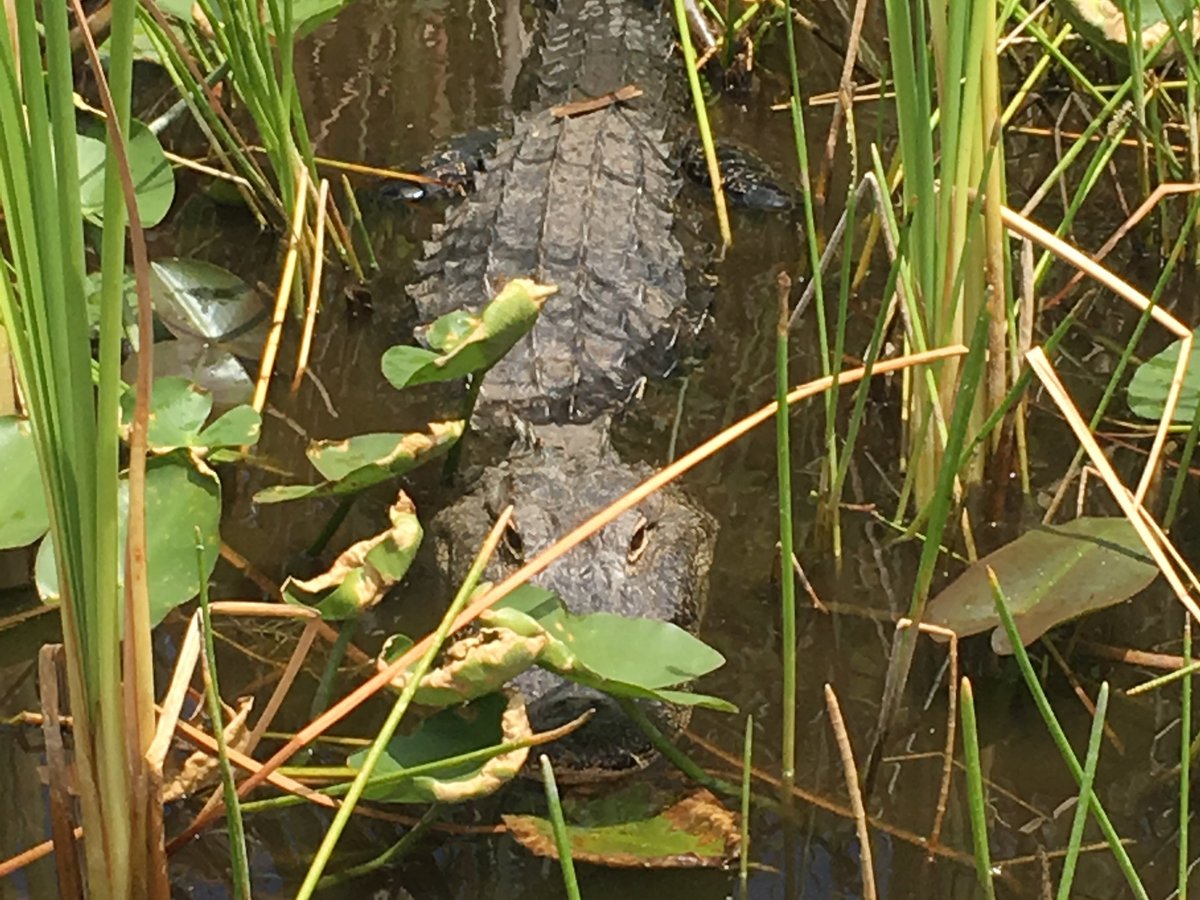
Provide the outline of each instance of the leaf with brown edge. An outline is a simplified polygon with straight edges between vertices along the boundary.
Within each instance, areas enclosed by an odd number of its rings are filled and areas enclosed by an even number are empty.
[[[722,868],[737,858],[739,842],[738,816],[723,807],[711,792],[698,787],[685,796],[663,805],[663,790],[640,781],[603,797],[591,797],[585,806],[572,802],[567,829],[573,860],[615,868]],[[503,820],[515,839],[536,855],[558,858],[549,820],[533,815],[504,815]]]

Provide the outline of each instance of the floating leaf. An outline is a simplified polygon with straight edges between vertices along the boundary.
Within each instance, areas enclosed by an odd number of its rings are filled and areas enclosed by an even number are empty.
[[[479,617],[481,622],[490,627],[503,627],[527,637],[542,633],[550,638],[537,663],[570,679],[614,695],[660,700],[678,705],[695,705],[730,712],[737,709],[722,699],[686,691],[664,689],[689,682],[720,667],[725,661],[721,654],[690,633],[670,622],[651,618],[625,617],[608,613],[575,615],[566,610],[555,595],[535,586],[527,586]]]
[[[243,406],[230,410],[205,429],[204,424],[212,410],[213,402],[211,395],[199,386],[182,377],[167,377],[154,380],[152,387],[148,440],[152,452],[161,453],[184,447],[199,451],[217,447],[243,446],[257,442],[261,427],[261,415],[251,407]],[[135,395],[128,391],[122,398],[122,421],[123,435],[127,439],[134,413]]]
[[[524,764],[529,748],[519,749],[481,763],[465,764],[447,768],[436,775],[422,775],[382,785],[374,782],[380,777],[399,773],[406,769],[528,738],[532,731],[520,696],[507,697],[502,694],[490,694],[467,705],[445,710],[427,719],[410,735],[393,737],[375,769],[372,780],[364,795],[367,799],[400,803],[461,802],[488,795],[513,778]],[[347,762],[350,766],[359,767],[367,751],[351,755]]]
[[[222,267],[196,259],[169,258],[152,262],[152,297],[156,313],[167,329],[180,339],[198,339],[209,345],[217,345],[238,357],[253,360],[259,358],[269,329],[269,310],[260,295],[237,276]]]
[[[1057,7],[1087,40],[1114,56],[1121,62],[1128,62],[1128,32],[1122,7],[1127,7],[1130,23],[1137,20],[1141,26],[1141,42],[1144,50],[1148,51],[1161,41],[1171,37],[1170,21],[1182,35],[1187,31],[1186,17],[1194,8],[1193,0],[1056,0]],[[1193,29],[1200,31],[1200,11],[1195,16]],[[1173,46],[1166,51],[1169,57],[1178,51]],[[1135,5],[1138,19],[1134,19]],[[1159,56],[1160,63],[1167,57]]]
[[[439,455],[461,437],[464,427],[462,420],[429,424],[429,433],[360,435],[343,441],[315,442],[308,450],[309,461],[329,480],[316,485],[279,485],[260,490],[255,496],[256,502],[267,504],[310,497],[351,494],[396,477]]]
[[[514,279],[475,317],[466,318],[458,311],[449,314],[450,323],[439,319],[429,327],[435,341],[445,348],[441,353],[413,346],[395,346],[385,352],[381,364],[384,376],[397,389],[428,383],[453,380],[489,368],[505,355],[533,327],[543,304],[556,288],[539,284],[527,279]]]
[[[736,859],[740,838],[737,817],[722,806],[710,792],[699,788],[663,809],[663,799],[652,786],[643,782],[636,782],[601,798],[590,798],[582,812],[572,812],[572,818],[584,821],[568,822],[567,830],[572,858],[576,861],[613,867],[638,868],[677,868],[722,867]],[[550,821],[533,815],[504,815],[503,820],[515,839],[535,854],[558,859]]]
[[[1127,390],[1127,398],[1130,409],[1136,416],[1157,421],[1161,418],[1165,410],[1167,394],[1174,375],[1182,345],[1180,341],[1176,341],[1138,367],[1134,372]],[[1190,422],[1194,419],[1200,398],[1200,331],[1193,334],[1193,348],[1190,356],[1173,418],[1177,422]]]
[[[199,589],[195,529],[199,528],[203,546],[201,557],[205,578],[213,570],[219,553],[220,483],[211,470],[200,471],[179,453],[147,461],[145,510],[147,530],[148,583],[151,625],[156,625],[174,608],[196,596]],[[37,586],[44,602],[59,602],[58,576],[52,540],[45,540],[40,546],[35,567]],[[119,542],[124,546],[128,516],[128,480],[123,476],[119,485],[118,506]],[[124,553],[119,559],[119,580],[124,584]]]
[[[44,489],[31,428],[27,419],[6,415],[0,418],[0,457],[3,461],[4,477],[0,482],[0,550],[30,545],[45,533],[49,525]]]
[[[1035,528],[976,562],[928,604],[925,622],[951,629],[961,636],[974,634],[999,625],[987,576],[988,567],[994,571],[1009,603],[1024,644],[1028,644],[1061,622],[1127,600],[1149,585],[1160,571],[1146,556],[1144,546],[1132,525],[1123,517],[1082,517],[1062,526]],[[1003,629],[997,627],[991,638],[996,653],[1012,653]]]
[[[327,572],[308,580],[288,578],[283,587],[284,598],[289,602],[316,608],[324,619],[334,621],[357,618],[362,612],[376,605],[391,586],[403,578],[416,554],[422,538],[422,531],[412,502],[402,490],[389,510],[390,528],[380,534],[354,544],[340,555]]]
[[[254,391],[254,382],[240,361],[227,351],[208,345],[201,341],[191,338],[155,342],[153,357],[153,374],[155,378],[178,377],[196,385],[209,393],[215,407],[225,409],[251,403]],[[137,357],[135,353],[123,367],[123,376],[131,385],[136,379]]]
[[[131,120],[129,138],[126,149],[133,178],[138,211],[143,227],[153,227],[164,219],[174,199],[174,173],[156,136],[139,120]],[[98,225],[103,225],[104,172],[107,149],[103,139],[104,123],[93,122],[90,127],[94,134],[77,134],[77,149],[80,178],[80,198],[83,214]]]

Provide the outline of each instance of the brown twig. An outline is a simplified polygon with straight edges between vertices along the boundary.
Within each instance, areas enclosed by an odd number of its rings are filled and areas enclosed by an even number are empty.
[[[864,900],[877,900],[872,854],[866,814],[856,765],[850,740],[836,695],[831,685],[827,683],[825,687],[825,698],[830,721],[841,757],[845,781],[858,836],[862,883]]]
[[[320,301],[321,278],[323,272],[325,233],[329,187],[328,179],[321,178],[317,202],[312,271],[301,340],[295,371],[290,389],[293,394],[297,392],[306,370],[311,347],[316,317]]]

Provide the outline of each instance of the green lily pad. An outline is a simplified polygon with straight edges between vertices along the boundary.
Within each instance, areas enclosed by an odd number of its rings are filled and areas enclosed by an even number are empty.
[[[1132,412],[1139,417],[1157,421],[1161,418],[1165,410],[1167,395],[1179,357],[1182,345],[1180,341],[1176,341],[1142,364],[1135,370],[1127,390],[1127,401]],[[1193,333],[1193,345],[1173,417],[1173,421],[1190,423],[1195,418],[1197,406],[1200,401],[1200,331]]]
[[[953,630],[961,637],[993,628],[992,643],[995,652],[1005,654],[1013,652],[996,616],[987,575],[992,568],[1010,604],[1021,638],[1026,645],[1058,624],[1128,599],[1149,585],[1160,572],[1148,558],[1133,526],[1123,517],[1083,517],[1061,526],[1035,528],[976,562],[928,604],[924,621]]]
[[[465,317],[461,310],[451,313],[430,325],[431,342],[440,347],[440,352],[409,346],[395,346],[386,351],[380,363],[384,376],[397,389],[423,384],[452,380],[490,368],[533,328],[543,303],[557,288],[538,284],[528,279],[514,279],[476,316]]]
[[[720,698],[671,688],[692,681],[720,667],[725,661],[721,654],[690,633],[670,622],[649,618],[625,617],[607,613],[575,615],[566,610],[553,593],[529,584],[480,616],[480,622],[490,627],[504,627],[527,637],[543,632],[549,640],[545,649],[538,655],[538,664],[567,678],[615,695],[658,700],[679,705],[695,705],[727,712],[735,712],[737,708]]]
[[[11,416],[0,417],[0,459],[4,460],[4,477],[0,482],[0,550],[27,546],[45,534],[49,524],[45,493],[31,427],[27,419]]]
[[[1141,27],[1141,42],[1144,50],[1149,51],[1162,40],[1171,38],[1172,32],[1169,22],[1173,22],[1180,33],[1185,33],[1188,12],[1194,12],[1196,33],[1200,33],[1200,12],[1195,12],[1193,0],[1121,0],[1056,0],[1056,6],[1087,40],[1124,62],[1128,60],[1127,50],[1129,33],[1122,7],[1129,8],[1132,23],[1132,12],[1136,8],[1138,22]],[[1165,52],[1169,56],[1178,51],[1169,47]]]
[[[327,572],[308,580],[288,578],[283,587],[283,596],[288,602],[317,608],[323,619],[334,621],[357,618],[362,612],[376,605],[391,586],[403,578],[415,557],[423,534],[412,502],[402,490],[389,510],[391,525],[388,530],[353,545],[339,556]]]
[[[129,141],[126,148],[133,179],[138,211],[143,227],[150,228],[160,223],[166,216],[174,199],[175,183],[173,170],[156,136],[139,120],[131,120]],[[103,225],[104,169],[107,150],[104,139],[104,124],[94,120],[88,127],[89,133],[77,135],[78,164],[80,176],[80,199],[84,216],[98,225]]]
[[[153,261],[151,291],[155,311],[165,327],[177,338],[199,340],[245,359],[255,360],[260,357],[270,326],[270,310],[260,295],[240,278],[222,267],[196,259],[170,258]]]
[[[219,526],[221,507],[220,482],[210,470],[200,471],[179,453],[150,460],[147,465],[145,510],[147,530],[147,557],[151,623],[156,626],[171,610],[196,596],[199,590],[195,529],[199,528],[203,546],[201,557],[206,578],[215,566],[220,547]],[[59,599],[58,573],[52,540],[47,539],[40,545],[35,566],[35,576],[39,593],[45,602],[57,603]],[[128,517],[128,480],[123,476],[120,483],[118,513],[119,540],[124,547]],[[122,552],[119,564],[119,579],[123,585],[125,556]]]
[[[308,450],[309,459],[327,480],[315,485],[279,485],[266,488],[255,494],[255,501],[266,504],[313,497],[351,494],[399,476],[445,452],[463,433],[464,421],[455,421],[430,423],[428,433],[360,435],[343,441],[316,442]]]
[[[701,788],[663,808],[661,796],[647,783],[633,783],[600,799],[590,798],[586,806],[569,814],[577,821],[566,823],[572,858],[576,861],[612,867],[637,868],[679,868],[724,867],[737,858],[740,836],[737,817],[722,806],[710,792]],[[503,820],[515,839],[536,855],[558,859],[551,823],[547,819],[530,815],[504,815]]]
[[[397,803],[460,802],[488,795],[513,778],[525,762],[529,748],[523,748],[488,760],[449,767],[435,775],[427,774],[379,785],[376,779],[398,774],[407,769],[530,737],[531,731],[522,700],[494,693],[466,705],[445,710],[427,719],[412,734],[393,737],[375,769],[372,780],[364,795],[367,799]],[[347,764],[353,767],[361,766],[366,750],[348,757]]]
[[[167,377],[154,380],[152,387],[148,440],[152,452],[161,453],[184,447],[199,451],[220,447],[238,447],[256,443],[261,429],[261,415],[250,406],[241,406],[228,411],[206,428],[205,424],[213,407],[213,399],[206,390],[182,377]],[[127,439],[133,417],[135,400],[131,391],[122,397],[122,426]]]

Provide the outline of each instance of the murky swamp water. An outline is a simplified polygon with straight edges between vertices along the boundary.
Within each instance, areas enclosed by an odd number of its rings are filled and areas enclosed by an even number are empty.
[[[318,151],[323,156],[382,165],[409,165],[456,133],[505,121],[532,34],[519,2],[361,0],[311,38],[298,55],[300,85]],[[889,546],[889,534],[864,511],[845,511],[846,557],[840,572],[829,561],[828,540],[813,523],[824,419],[812,403],[794,416],[795,502],[801,521],[797,552],[819,595],[838,611],[830,616],[802,605],[799,623],[799,774],[802,787],[843,806],[844,788],[825,712],[823,685],[835,685],[860,759],[876,718],[895,616],[907,606],[918,551],[915,545]],[[756,766],[778,772],[780,668],[775,564],[774,436],[768,426],[693,472],[686,486],[722,523],[703,635],[729,662],[701,686],[756,718]],[[785,218],[741,214],[734,217],[735,247],[712,271],[720,278],[699,364],[688,376],[652,387],[622,425],[618,438],[633,454],[661,463],[679,410],[677,446],[683,451],[771,398],[776,272],[803,273],[801,243]],[[288,474],[306,477],[305,439],[418,428],[440,413],[434,404],[399,397],[378,374],[380,353],[410,336],[403,291],[433,214],[407,210],[372,214],[382,271],[371,284],[371,310],[347,313],[340,285],[332,285],[311,365],[329,397],[308,386],[293,400],[279,390],[259,450]],[[1075,788],[1013,670],[967,650],[980,702],[985,765],[994,785],[993,859],[1028,858],[1004,867],[1003,896],[1037,897],[1042,882],[1037,853],[1064,847],[1071,813],[1052,815]],[[1156,781],[1178,753],[1174,702],[1153,696],[1114,700],[1109,716],[1125,753],[1107,747],[1098,782],[1119,831],[1130,840],[1153,897],[1166,896],[1175,863],[1172,780]],[[434,898],[546,898],[563,896],[557,865],[531,858],[509,840],[437,832],[395,869],[326,895]],[[751,897],[860,897],[857,840],[849,820],[799,804],[800,820],[791,836],[772,815],[754,818]],[[889,824],[917,835],[929,832],[940,777],[946,702],[942,651],[922,644],[913,678],[909,711],[871,807]],[[239,470],[226,480],[225,540],[273,580],[319,568],[303,555],[334,509],[329,505],[254,507],[254,490],[285,479],[273,472]],[[193,255],[227,265],[252,283],[275,280],[276,238],[258,234],[246,216],[194,194],[154,238],[154,255]],[[291,896],[324,829],[325,818],[307,810],[250,819],[256,897]],[[975,897],[974,871],[962,858],[926,863],[924,852],[900,835],[872,832],[882,895],[890,898]],[[0,744],[0,801],[6,810],[0,845],[4,857],[42,839],[46,827],[41,794],[32,776],[37,750],[5,732]],[[768,104],[787,95],[778,66],[744,104],[726,101],[716,109],[716,131],[748,142],[782,172],[794,174],[790,122]],[[621,872],[582,866],[584,897],[724,898],[735,891],[735,876],[725,872]],[[1083,627],[1087,637],[1140,648],[1176,650],[1181,615],[1158,587],[1137,601],[1096,616]],[[891,511],[889,484],[876,471],[895,472],[896,384],[875,386],[867,437],[860,445],[848,499]],[[36,708],[29,663],[53,626],[44,617],[0,636],[0,712]],[[227,694],[270,673],[289,646],[247,628],[230,627],[220,658]],[[182,853],[174,868],[179,896],[223,898],[224,834],[217,830]],[[399,621],[410,634],[429,624],[440,611],[419,588],[430,581],[427,562],[389,609],[378,611],[366,644]],[[1061,474],[1074,444],[1050,415],[1034,415],[1034,476],[1048,483]],[[1081,862],[1075,897],[1117,898],[1127,893],[1107,853],[1092,853]],[[329,545],[336,549],[379,528],[387,493],[375,492],[359,503]],[[691,729],[729,754],[740,754],[743,718],[702,712]],[[835,86],[840,60],[814,40],[801,54],[806,91]],[[399,826],[357,822],[342,847],[356,859],[397,840]],[[816,323],[810,310],[793,342],[793,382],[817,376]],[[44,861],[0,889],[0,896],[54,897],[52,867]],[[1052,692],[1073,739],[1082,746],[1088,719],[1057,672],[1048,670]],[[1127,688],[1145,673],[1079,658],[1075,669],[1091,692],[1103,677]],[[943,841],[965,852],[970,839],[957,778]],[[862,350],[877,306],[878,288],[859,297],[848,348]],[[686,187],[681,221],[713,240],[703,196]],[[410,485],[421,510],[433,510],[445,495],[427,472]],[[223,567],[213,596],[253,596],[253,587]],[[1133,317],[1110,309],[1090,320],[1093,327],[1124,334]],[[808,121],[816,159],[828,116],[818,110]],[[701,763],[733,776],[732,766],[697,749]],[[995,529],[995,543],[1016,531],[1020,516]],[[354,720],[344,732],[369,735],[369,720]],[[1104,235],[1115,223],[1096,221],[1086,227]],[[296,703],[290,723],[304,720],[304,704]]]

